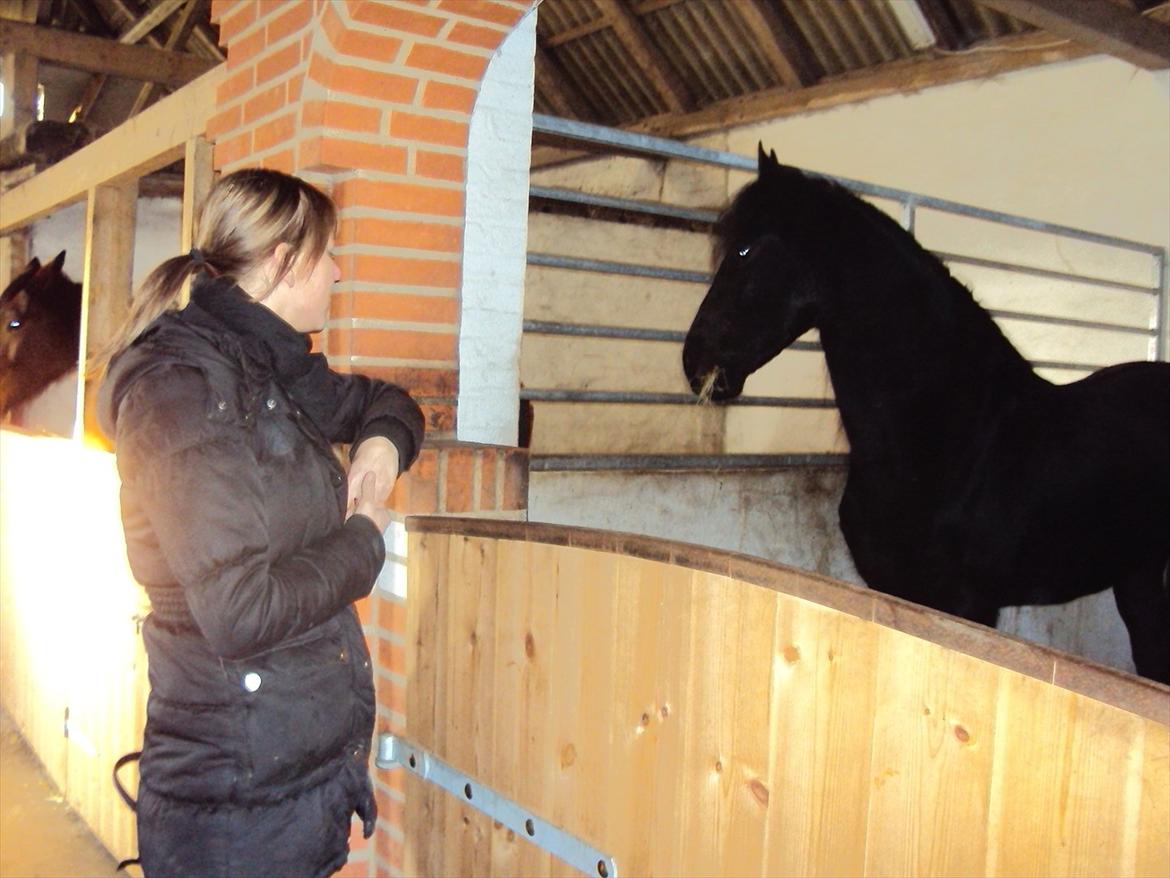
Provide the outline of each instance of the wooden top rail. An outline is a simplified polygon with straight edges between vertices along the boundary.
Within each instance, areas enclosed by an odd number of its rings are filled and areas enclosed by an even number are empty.
[[[458,534],[464,536],[568,546],[653,560],[676,566],[717,574],[791,595],[899,631],[1111,705],[1164,725],[1170,725],[1170,687],[1086,660],[1061,651],[1006,635],[987,627],[895,597],[810,572],[742,554],[691,544],[639,535],[541,523],[444,516],[413,516],[406,518],[406,531],[416,533]]]

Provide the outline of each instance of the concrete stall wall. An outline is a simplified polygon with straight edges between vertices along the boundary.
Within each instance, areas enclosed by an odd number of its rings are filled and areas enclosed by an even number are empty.
[[[1143,71],[1111,58],[1096,57],[734,129],[694,141],[701,145],[753,156],[760,140],[785,163],[1163,246],[1170,243],[1170,74]],[[530,478],[529,519],[674,537],[748,553],[858,581],[836,526],[836,506],[844,483],[841,469],[772,472],[657,474],[534,472]],[[532,453],[772,453],[845,450],[846,445],[835,414],[806,410],[599,407],[573,413],[564,404],[538,404]],[[703,285],[668,283],[529,267],[525,317],[685,330],[704,292]],[[676,344],[560,340],[526,334],[520,370],[527,386],[662,390],[685,393]],[[533,183],[705,207],[721,207],[751,176],[673,162],[609,159],[534,172]],[[1154,283],[1151,262],[1028,233],[1007,234],[987,226],[922,215],[919,236],[932,248],[982,254],[1147,284]],[[573,254],[705,270],[710,246],[702,235],[533,215],[529,249],[569,241]],[[1154,298],[957,268],[953,270],[990,307],[1148,325]],[[1108,592],[1059,608],[1010,609],[1001,614],[1000,629],[1131,670],[1127,636]],[[1099,364],[1148,357],[1149,342],[1137,335],[1080,332],[1067,328],[1003,320],[1005,332],[1029,357]],[[783,354],[750,379],[744,393],[764,395],[832,396],[820,354],[794,351]],[[1050,380],[1068,381],[1084,373],[1045,369]],[[588,422],[605,428],[586,432]]]

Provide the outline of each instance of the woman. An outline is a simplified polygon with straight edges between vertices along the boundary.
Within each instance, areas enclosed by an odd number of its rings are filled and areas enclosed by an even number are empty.
[[[423,420],[417,405],[398,387],[366,377],[333,373],[322,355],[311,354],[306,333],[323,329],[338,268],[330,254],[337,211],[328,197],[297,178],[264,169],[227,174],[213,187],[202,214],[198,248],[164,262],[148,277],[103,381],[99,408],[104,427],[114,438],[122,489],[122,515],[132,572],[148,593],[152,611],[143,625],[151,688],[141,761],[137,820],[141,863],[148,878],[195,876],[326,876],[346,863],[351,816],[356,810],[369,838],[377,813],[367,769],[375,706],[369,656],[353,602],[369,593],[384,560],[385,499],[399,473],[413,462],[423,438]],[[332,442],[352,446],[348,478],[333,452]],[[192,276],[190,304],[177,311],[181,286]]]

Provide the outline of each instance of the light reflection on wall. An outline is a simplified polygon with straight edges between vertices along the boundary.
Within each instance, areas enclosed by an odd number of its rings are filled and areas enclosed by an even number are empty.
[[[0,430],[0,698],[70,803],[116,856],[128,856],[134,849],[132,813],[117,799],[108,776],[116,757],[139,746],[146,692],[145,666],[136,622],[146,607],[145,597],[129,572],[119,514],[117,473],[112,455],[69,439],[35,436]]]

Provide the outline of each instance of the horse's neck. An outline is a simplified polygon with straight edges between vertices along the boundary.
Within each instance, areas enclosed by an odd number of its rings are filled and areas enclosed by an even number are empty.
[[[987,313],[975,303],[969,291],[939,268],[937,277],[931,265],[913,267],[896,279],[877,271],[868,276],[843,285],[836,306],[826,309],[819,328],[836,398],[854,459],[885,459],[939,454],[948,435],[961,434],[994,417],[1028,388],[1040,382],[1019,352],[1009,343]]]

